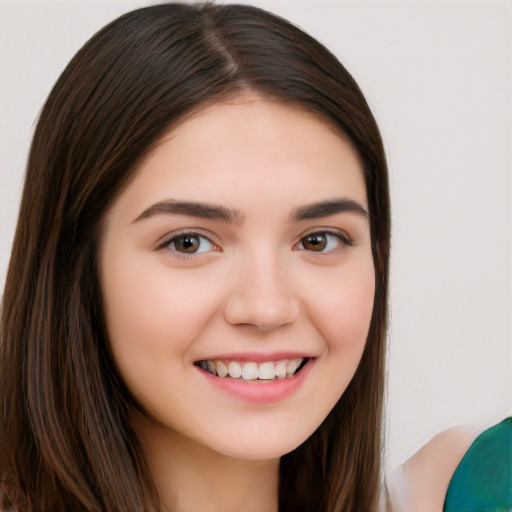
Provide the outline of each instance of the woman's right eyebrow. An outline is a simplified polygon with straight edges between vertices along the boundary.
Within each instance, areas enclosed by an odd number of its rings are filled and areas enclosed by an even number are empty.
[[[207,203],[191,201],[182,201],[170,199],[158,202],[152,205],[141,213],[132,223],[132,224],[156,215],[167,214],[175,214],[221,221],[235,225],[240,225],[243,221],[244,217],[242,213],[235,209],[224,206]]]

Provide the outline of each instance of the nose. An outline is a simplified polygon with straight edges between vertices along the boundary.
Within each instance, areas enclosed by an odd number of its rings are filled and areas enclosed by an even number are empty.
[[[300,313],[300,301],[298,296],[294,291],[293,281],[282,261],[280,266],[277,261],[267,255],[258,259],[254,258],[249,262],[238,269],[225,306],[225,320],[232,325],[251,325],[262,331],[268,331],[276,329],[282,326],[296,322]]]

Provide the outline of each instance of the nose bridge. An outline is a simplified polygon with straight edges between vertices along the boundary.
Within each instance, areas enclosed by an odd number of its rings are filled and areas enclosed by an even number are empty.
[[[240,324],[253,325],[261,330],[267,330],[274,329],[282,325],[293,323],[298,317],[300,305],[299,299],[294,290],[293,281],[290,277],[290,268],[288,262],[280,255],[278,251],[263,247],[252,248],[246,248],[241,256],[226,305],[226,320],[232,324]]]

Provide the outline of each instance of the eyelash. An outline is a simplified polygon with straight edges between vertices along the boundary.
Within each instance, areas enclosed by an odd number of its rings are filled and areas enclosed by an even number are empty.
[[[157,250],[166,249],[172,252],[175,257],[184,258],[190,258],[200,254],[214,250],[218,247],[211,239],[201,233],[190,231],[185,231],[174,234],[157,246]],[[299,241],[294,247],[295,248],[313,253],[330,253],[338,247],[330,248],[325,251],[325,247],[329,245],[329,239],[335,239],[336,243],[340,243],[346,246],[353,246],[353,241],[345,234],[338,231],[321,230],[311,232],[301,237]],[[187,238],[190,240],[194,239],[199,241],[197,248],[201,250],[201,246],[205,243],[209,244],[209,247],[200,251],[196,250],[188,253],[177,249],[176,244],[179,240],[185,241]],[[319,250],[307,249],[304,244],[309,237],[310,241],[314,237],[323,237],[327,239],[324,246]]]
[[[343,233],[338,231],[321,230],[319,231],[314,231],[307,234],[301,238],[298,245],[302,245],[302,250],[308,251],[304,246],[305,240],[310,239],[314,237],[324,237],[328,239],[332,238],[336,239],[336,242],[341,244],[345,246],[354,246],[353,242],[347,235]],[[325,250],[325,246],[318,251],[312,250],[308,252],[317,253],[329,253],[336,249],[336,247]],[[329,245],[329,240],[327,240],[325,245]]]

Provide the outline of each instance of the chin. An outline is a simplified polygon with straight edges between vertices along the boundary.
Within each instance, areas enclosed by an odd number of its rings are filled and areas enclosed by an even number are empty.
[[[270,443],[261,444],[257,443],[250,446],[240,446],[219,450],[220,453],[231,458],[250,461],[263,461],[280,459],[283,456],[292,451],[302,444],[306,440],[302,440],[295,443],[291,443],[287,440],[280,443],[279,442],[268,444]]]
[[[308,430],[307,432],[303,430],[298,432],[289,426],[280,432],[269,432],[268,429],[262,429],[257,432],[247,432],[243,436],[239,431],[238,435],[229,436],[229,440],[220,439],[215,443],[214,441],[209,443],[210,448],[228,457],[244,460],[248,460],[261,461],[278,459],[294,450],[308,439],[315,429]]]

